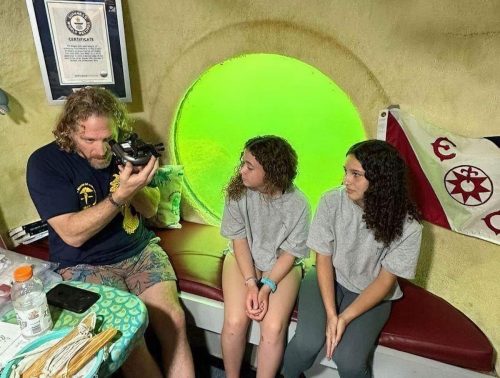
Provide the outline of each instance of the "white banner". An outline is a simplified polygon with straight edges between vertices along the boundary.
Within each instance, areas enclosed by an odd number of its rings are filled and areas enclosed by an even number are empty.
[[[387,141],[399,150],[410,168],[412,179],[412,189],[423,216],[428,221],[458,232],[500,244],[500,147],[488,138],[468,138],[448,132],[416,118],[400,109],[393,108],[381,111],[379,118],[378,138]]]

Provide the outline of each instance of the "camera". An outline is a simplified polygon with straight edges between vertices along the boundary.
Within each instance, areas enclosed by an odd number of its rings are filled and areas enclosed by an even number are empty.
[[[119,165],[124,165],[128,162],[135,166],[141,166],[146,165],[152,156],[159,157],[161,156],[160,152],[165,150],[163,143],[151,144],[146,143],[139,138],[137,134],[133,133],[128,139],[122,142],[117,142],[114,140],[110,140],[109,143],[112,152],[116,159],[116,163]]]

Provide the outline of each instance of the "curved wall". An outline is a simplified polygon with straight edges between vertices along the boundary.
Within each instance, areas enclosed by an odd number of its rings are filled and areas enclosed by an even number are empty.
[[[330,77],[349,95],[361,115],[368,136],[374,136],[378,111],[392,102],[428,121],[456,133],[473,137],[500,134],[500,71],[500,42],[500,1],[478,2],[474,0],[429,2],[314,0],[304,2],[299,0],[253,1],[218,0],[186,1],[163,0],[137,1],[123,0],[133,99],[128,109],[137,117],[137,129],[146,139],[155,140],[167,135],[178,105],[188,89],[203,72],[213,65],[233,57],[254,52],[275,53],[297,58],[315,67]],[[10,95],[12,112],[0,118],[0,232],[35,219],[37,215],[28,195],[24,181],[26,159],[33,150],[52,139],[51,130],[60,108],[47,106],[25,4],[15,0],[5,0],[0,3],[0,86]],[[460,235],[426,224],[416,283],[448,300],[475,321],[489,337],[498,352],[500,345],[500,280],[500,248],[493,244]]]

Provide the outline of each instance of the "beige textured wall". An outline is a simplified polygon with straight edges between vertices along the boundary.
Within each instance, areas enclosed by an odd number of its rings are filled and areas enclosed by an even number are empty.
[[[124,0],[125,25],[134,102],[128,107],[139,120],[137,126],[146,138],[166,136],[181,97],[201,73],[211,66],[233,56],[254,52],[277,53],[295,57],[315,66],[333,79],[349,94],[359,110],[369,135],[374,136],[378,110],[393,102],[414,114],[450,131],[471,137],[500,134],[500,64],[500,1],[450,0],[431,2],[421,1],[309,0],[242,1],[234,0],[160,0],[138,1]],[[47,105],[25,4],[19,0],[3,0],[0,4],[0,85],[10,96],[12,112],[0,119],[0,232],[35,219],[37,215],[26,190],[24,177],[26,159],[33,150],[51,140],[51,129],[60,108]],[[500,247],[443,230],[426,223],[417,282],[452,303],[476,322],[488,336],[498,351],[500,346]]]

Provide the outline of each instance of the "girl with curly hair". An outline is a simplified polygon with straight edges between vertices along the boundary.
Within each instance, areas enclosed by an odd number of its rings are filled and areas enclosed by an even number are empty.
[[[287,348],[284,360],[284,377],[297,377],[311,366],[320,350],[325,346],[327,358],[335,360],[341,378],[372,377],[370,361],[380,332],[389,317],[392,301],[400,298],[403,294],[397,283],[397,277],[414,278],[420,247],[422,226],[415,206],[409,197],[406,182],[406,167],[396,149],[384,141],[369,140],[353,145],[347,153],[344,167],[345,173],[343,185],[324,194],[319,204],[308,235],[307,245],[317,253],[316,270],[312,269],[303,281],[299,296],[299,315],[296,333]]]
[[[297,295],[302,274],[300,259],[309,254],[306,244],[309,220],[309,206],[305,196],[292,184],[297,172],[297,155],[287,141],[277,136],[254,137],[246,142],[241,157],[241,162],[226,190],[226,199],[220,234],[230,240],[230,253],[226,254],[223,267],[222,282],[224,298],[224,322],[221,339],[224,364],[227,377],[238,377],[245,349],[248,326],[252,320],[259,322],[261,338],[258,350],[257,377],[275,377],[281,362],[289,320]]]

